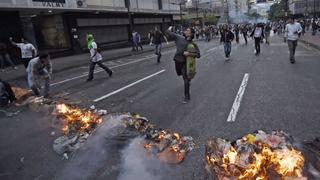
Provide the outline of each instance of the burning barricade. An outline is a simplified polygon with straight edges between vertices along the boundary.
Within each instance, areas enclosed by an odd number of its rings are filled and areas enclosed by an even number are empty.
[[[74,151],[80,148],[81,144],[85,142],[89,136],[97,127],[102,121],[102,116],[107,114],[106,110],[97,110],[93,107],[89,109],[83,109],[69,105],[63,104],[57,104],[55,108],[56,108],[54,113],[61,124],[61,130],[64,136],[61,136],[54,141],[53,148],[58,154],[62,154],[67,155],[64,153],[69,153]]]
[[[275,131],[270,134],[268,134],[262,131],[258,131],[254,134],[249,134],[238,140],[232,143],[226,140],[218,138],[207,141],[205,154],[206,158],[206,170],[209,175],[218,179],[229,179],[246,180],[257,179],[261,180],[276,179],[303,179],[304,157],[301,152],[295,149],[292,144],[292,141],[289,135],[281,131]]]
[[[182,136],[179,134],[168,129],[155,129],[155,125],[151,123],[148,119],[144,117],[140,117],[140,116],[136,114],[132,114],[127,117],[124,121],[124,125],[128,128],[132,128],[138,131],[145,136],[145,140],[144,147],[149,154],[157,156],[159,160],[165,163],[172,164],[178,164],[182,162],[185,158],[188,152],[193,151],[195,144],[193,138],[189,136]]]

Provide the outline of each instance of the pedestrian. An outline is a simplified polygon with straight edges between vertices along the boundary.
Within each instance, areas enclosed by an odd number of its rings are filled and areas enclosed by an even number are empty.
[[[257,57],[260,53],[261,49],[260,47],[261,39],[264,38],[264,31],[262,25],[263,24],[258,23],[254,28],[250,36],[254,38],[255,42],[255,54]]]
[[[142,43],[141,38],[140,32],[139,34],[138,31],[136,37],[137,35],[136,39],[137,37],[137,51],[140,46],[141,51],[143,51]]]
[[[184,97],[185,95],[183,102],[185,104],[189,102],[191,97],[190,94],[190,82],[194,76],[195,74],[195,58],[200,58],[200,51],[198,47],[193,41],[195,34],[195,30],[191,28],[187,28],[185,32],[184,31],[184,36],[179,35],[172,32],[172,27],[169,27],[168,31],[167,32],[174,40],[176,44],[176,52],[174,56],[174,59],[176,72],[178,76],[182,76],[184,81]]]
[[[152,37],[151,36],[151,41],[155,46],[155,53],[157,56],[157,63],[160,63],[161,58],[162,54],[161,55],[162,43],[162,39],[164,39],[168,45],[168,41],[165,35],[160,31],[158,25],[157,27],[156,25],[155,30]]]
[[[270,42],[270,36],[272,28],[271,29],[270,23],[267,23],[265,27],[265,36],[266,44],[269,44]]]
[[[90,81],[92,81],[94,77],[94,70],[96,65],[97,65],[106,71],[109,75],[110,78],[114,72],[111,70],[101,62],[103,58],[102,59],[101,50],[102,49],[98,48],[97,43],[96,43],[92,34],[87,34],[87,48],[89,49],[90,53],[90,64],[88,77],[87,82]]]
[[[236,24],[234,28],[235,35],[236,39],[236,43],[239,43],[239,28],[237,24]]]
[[[230,30],[228,26],[228,25],[224,24],[226,25],[223,25],[221,33],[220,43],[223,43],[225,55],[226,60],[230,60],[230,56],[231,52],[232,43],[231,43],[234,39],[234,35]]]
[[[248,29],[247,25],[244,25],[242,28],[241,32],[242,32],[245,42],[246,46],[248,42],[247,39],[248,33]]]
[[[5,61],[10,64],[12,68],[16,70],[17,68],[12,61],[8,53],[8,49],[6,44],[5,43],[0,41],[0,67],[1,71],[4,71],[4,63]]]
[[[21,43],[18,43],[14,42],[12,37],[10,37],[9,40],[13,45],[19,47],[21,52],[21,56],[23,63],[26,69],[28,67],[29,61],[35,57],[36,55],[36,48],[30,43],[25,39],[23,38],[21,38]]]
[[[5,107],[9,105],[10,104],[14,103],[16,100],[15,94],[14,93],[12,89],[10,84],[1,79],[0,80],[0,107]]]
[[[29,87],[33,92],[36,96],[40,96],[40,92],[41,86],[39,83],[40,80],[44,80],[44,92],[43,94],[45,98],[49,97],[51,75],[52,73],[52,67],[49,54],[41,54],[37,57],[32,59],[29,63],[26,71],[28,76],[28,83]]]
[[[293,17],[291,15],[288,20],[288,24],[286,25],[285,32],[285,41],[287,41],[289,49],[289,59],[292,64],[296,63],[295,62],[295,51],[296,49],[299,36],[300,35],[298,34],[302,32],[302,28],[300,24],[300,23],[295,22]]]

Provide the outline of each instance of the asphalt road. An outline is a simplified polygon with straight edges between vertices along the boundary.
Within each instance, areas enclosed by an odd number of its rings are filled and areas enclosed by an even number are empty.
[[[110,79],[105,72],[96,72],[93,82],[85,82],[88,67],[81,67],[54,74],[52,82],[52,95],[58,94],[63,92],[70,93],[69,97],[81,101],[80,105],[85,107],[94,104],[99,108],[106,109],[110,112],[135,112],[147,117],[160,127],[172,129],[185,135],[192,136],[197,144],[197,148],[191,152],[183,163],[176,166],[159,164],[154,161],[150,162],[139,161],[140,155],[129,144],[131,138],[121,142],[113,135],[108,135],[104,128],[98,129],[106,138],[97,139],[94,144],[76,155],[75,159],[69,161],[63,160],[52,151],[52,142],[55,137],[49,135],[52,130],[48,121],[50,115],[41,113],[35,113],[25,108],[15,117],[1,117],[0,138],[0,179],[118,179],[123,180],[128,174],[134,179],[204,179],[203,159],[205,141],[213,137],[220,137],[232,140],[259,129],[268,131],[275,130],[283,130],[293,135],[297,141],[308,140],[319,137],[320,117],[320,78],[319,74],[320,62],[320,51],[307,47],[300,42],[296,54],[296,64],[290,64],[288,57],[288,49],[280,37],[272,37],[270,45],[262,44],[260,56],[255,56],[252,39],[248,44],[233,44],[231,57],[231,61],[225,61],[223,54],[223,47],[219,44],[217,39],[207,42],[201,41],[197,42],[200,48],[202,57],[197,61],[197,76],[192,80],[191,89],[191,101],[187,104],[182,104],[183,94],[183,79],[176,76],[173,60],[174,49],[164,51],[161,63],[157,65],[155,56],[150,53],[138,55],[130,59],[121,59],[105,63],[114,70],[114,74]],[[249,77],[243,92],[242,100],[238,101],[239,109],[233,123],[227,121],[240,87],[246,73]],[[127,166],[140,168],[139,174],[129,171]],[[13,83],[24,85],[24,80],[18,80]]]

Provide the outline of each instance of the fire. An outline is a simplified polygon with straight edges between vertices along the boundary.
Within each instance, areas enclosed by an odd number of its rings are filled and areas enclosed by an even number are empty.
[[[67,134],[73,132],[78,133],[90,131],[91,129],[95,127],[102,122],[102,118],[98,114],[91,110],[86,110],[64,104],[60,104],[56,105],[56,110],[59,118],[60,116],[64,121],[64,125],[62,129],[63,133]]]
[[[152,151],[150,152],[155,152],[158,158],[163,162],[172,164],[176,164],[181,163],[184,159],[186,155],[186,153],[192,150],[194,145],[193,143],[193,139],[190,137],[183,137],[178,133],[174,133],[170,130],[156,130],[152,132],[150,132],[150,138],[146,140],[146,143],[144,144],[144,148],[149,150],[152,149],[156,151]]]
[[[295,149],[291,146],[289,144],[275,148],[270,147],[267,143],[259,142],[257,141],[253,143],[246,140],[238,141],[235,145],[231,145],[231,143],[220,139],[215,139],[208,142],[206,146],[206,154],[207,170],[212,174],[216,175],[220,179],[227,178],[241,180],[249,180],[253,179],[257,180],[280,179],[285,179],[286,177],[299,178],[303,177],[304,158],[301,152]],[[275,179],[273,176],[280,177]]]

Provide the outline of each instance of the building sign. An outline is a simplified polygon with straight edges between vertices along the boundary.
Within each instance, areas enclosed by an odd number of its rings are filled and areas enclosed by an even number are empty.
[[[65,2],[66,4],[65,0],[31,0],[34,2],[41,2],[43,7],[65,7]]]

